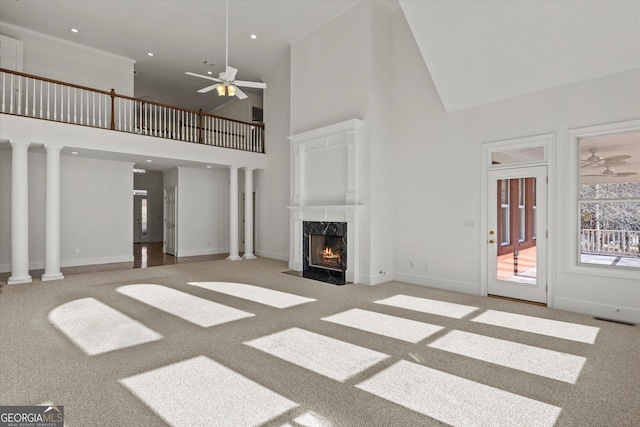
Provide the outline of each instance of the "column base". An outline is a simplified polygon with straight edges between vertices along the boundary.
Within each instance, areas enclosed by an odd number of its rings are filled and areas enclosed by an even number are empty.
[[[41,276],[41,281],[49,281],[60,280],[64,279],[64,275],[61,273],[46,273]]]
[[[10,285],[27,283],[31,283],[33,278],[29,275],[24,275],[22,276],[12,276],[7,280],[7,284]]]
[[[255,259],[257,258],[256,255],[252,254],[247,254],[243,255],[243,258],[246,259]]]
[[[227,260],[236,261],[242,260],[242,258],[241,257],[237,255],[233,256],[232,257],[231,255],[226,258]]]

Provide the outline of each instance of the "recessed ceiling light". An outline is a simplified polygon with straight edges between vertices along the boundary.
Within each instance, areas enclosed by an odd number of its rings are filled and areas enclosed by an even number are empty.
[[[210,169],[213,167],[211,165],[207,165],[206,168]]]
[[[71,151],[70,154],[74,155],[78,155],[80,153],[76,151]]]
[[[152,52],[148,52],[147,55],[151,57],[155,56],[154,55]]]
[[[211,75],[214,73],[211,71],[207,71],[207,74]]]
[[[146,161],[147,163],[151,163],[154,161],[150,159],[147,159]]]
[[[74,33],[78,33],[79,31],[78,29],[74,28],[70,28],[70,31]]]
[[[251,34],[250,37],[252,39],[257,39],[257,35],[253,34]]]

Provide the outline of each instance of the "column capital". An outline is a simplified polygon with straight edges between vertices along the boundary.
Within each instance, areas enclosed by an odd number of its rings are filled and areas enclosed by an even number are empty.
[[[9,142],[13,149],[14,148],[18,148],[22,147],[27,148],[32,144],[28,142],[16,141],[9,141]]]
[[[55,145],[44,144],[44,146],[45,150],[53,152],[57,151],[61,151],[64,147]]]

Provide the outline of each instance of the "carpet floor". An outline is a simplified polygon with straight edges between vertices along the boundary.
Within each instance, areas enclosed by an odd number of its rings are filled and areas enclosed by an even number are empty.
[[[222,260],[69,276],[62,280],[0,287],[0,405],[64,405],[65,426],[262,426],[266,427],[333,426],[637,426],[640,415],[640,327],[595,320],[589,316],[520,303],[451,292],[397,282],[371,286],[353,284],[336,286],[285,274],[286,263],[262,258],[237,262]]]

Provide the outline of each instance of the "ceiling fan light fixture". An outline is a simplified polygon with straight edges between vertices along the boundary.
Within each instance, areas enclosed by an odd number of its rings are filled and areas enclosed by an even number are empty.
[[[235,96],[236,94],[236,88],[235,86],[230,84],[227,88],[228,96]]]
[[[223,84],[219,84],[216,89],[218,96],[225,96],[225,86]]]

